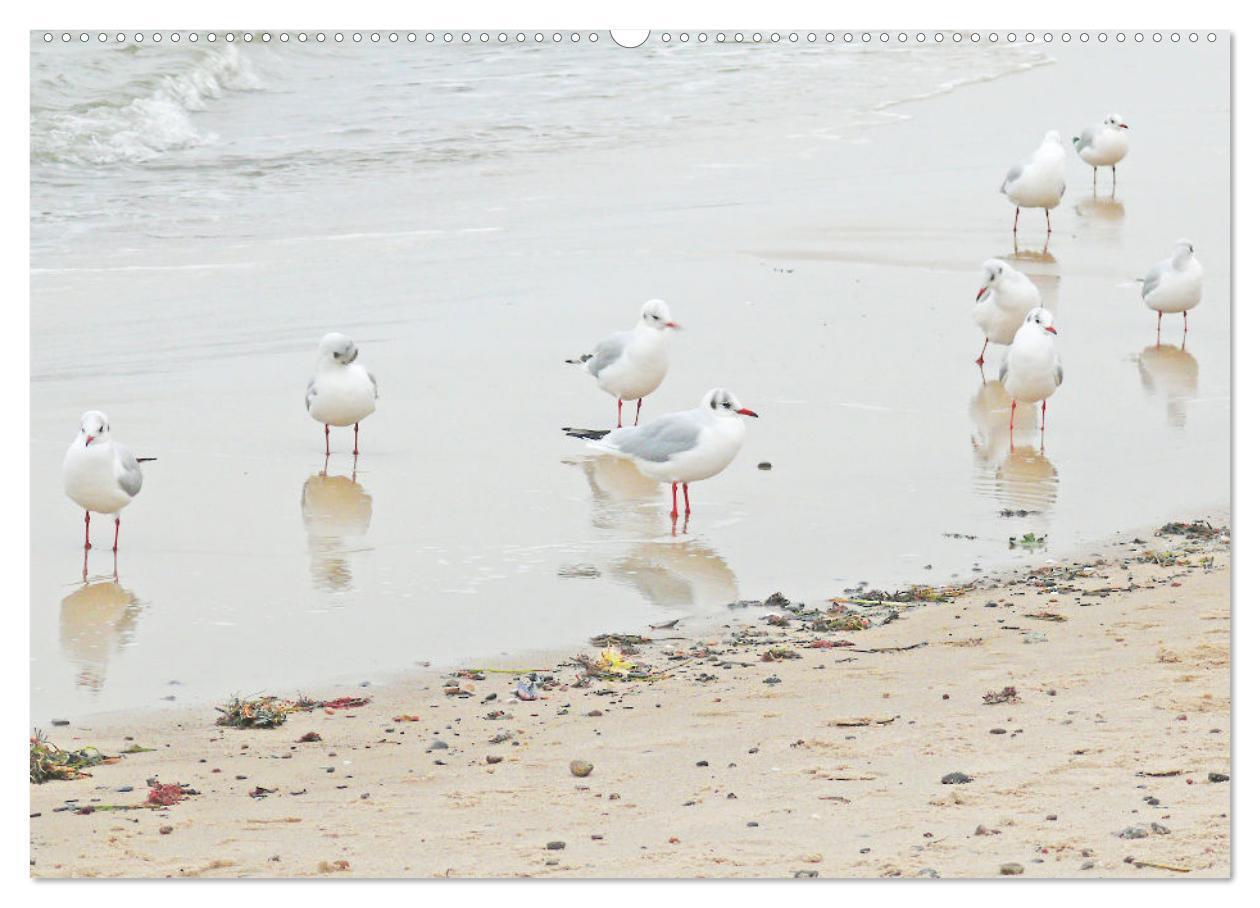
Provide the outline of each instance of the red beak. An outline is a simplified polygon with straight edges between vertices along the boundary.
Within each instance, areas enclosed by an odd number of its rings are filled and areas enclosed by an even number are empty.
[[[743,408],[736,411],[738,414],[751,417],[758,418],[758,414],[750,409]]]
[[[1119,123],[1119,128],[1125,129],[1129,129],[1128,125],[1123,123],[1121,123],[1120,125]]]
[[[665,322],[665,327],[678,330],[681,330],[682,326],[678,323],[671,321]]]
[[[95,437],[96,436],[89,435],[86,437],[85,446],[86,446],[91,444]]]
[[[1048,325],[1044,327],[1046,331],[1051,333],[1057,335],[1057,330],[1053,325]]]
[[[978,292],[976,297],[976,301],[978,301],[985,295],[988,290],[988,287],[982,287]]]

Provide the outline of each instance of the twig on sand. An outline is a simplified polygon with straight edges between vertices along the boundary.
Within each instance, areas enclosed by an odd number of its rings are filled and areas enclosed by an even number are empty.
[[[877,647],[866,649],[853,648],[849,652],[862,653],[887,653],[902,652],[924,647],[928,645],[928,641],[923,641],[918,643],[902,646]]]
[[[1191,872],[1191,868],[1180,867],[1176,866],[1138,860],[1133,860],[1132,865],[1138,868],[1150,868],[1166,870],[1181,873],[1187,873]]]

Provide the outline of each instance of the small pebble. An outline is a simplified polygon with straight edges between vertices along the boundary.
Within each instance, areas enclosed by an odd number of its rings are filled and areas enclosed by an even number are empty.
[[[945,775],[941,778],[941,784],[949,785],[969,783],[973,781],[973,777],[961,772],[952,772]]]
[[[554,841],[549,841],[546,845],[547,850],[564,850],[567,844],[563,841],[556,840]]]
[[[1024,872],[1024,868],[1021,864],[1013,862],[1001,864],[1000,871],[1000,875],[1022,875]]]
[[[574,760],[569,763],[569,768],[572,775],[582,778],[589,776],[593,770],[593,764],[584,760]]]

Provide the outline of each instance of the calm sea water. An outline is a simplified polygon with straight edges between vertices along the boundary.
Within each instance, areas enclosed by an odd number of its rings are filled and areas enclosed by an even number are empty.
[[[884,586],[943,579],[1063,551],[1109,532],[1228,501],[1228,49],[1148,48],[1158,60],[1031,46],[856,49],[836,46],[562,46],[64,45],[32,43],[32,674],[34,719],[388,677],[422,660],[445,664],[521,650],[576,646],[593,632],[637,628],[664,615],[711,622],[737,597],[830,595],[861,580]],[[687,329],[675,339],[675,367],[644,415],[691,406],[707,388],[724,383],[762,415],[729,473],[694,488],[695,517],[686,535],[671,536],[664,493],[623,464],[592,457],[558,427],[609,424],[615,404],[561,361],[625,325],[648,297],[665,297]],[[980,343],[968,316],[981,260],[1009,254],[1057,308],[1068,381],[1052,403],[1045,449],[1026,421],[1009,450],[1003,393],[971,364]],[[1013,250],[999,177],[1053,126],[1065,133],[1098,117],[1100,71],[1135,130],[1116,198],[1091,196],[1088,169],[1075,161],[1049,250],[1033,230]],[[119,440],[152,457],[142,495],[125,513],[117,570],[104,545],[83,566],[80,516],[60,492],[60,460],[84,409],[108,411]],[[343,436],[325,465],[320,431],[300,405],[318,337],[335,328],[356,337],[382,388],[356,463]],[[1179,235],[1193,236],[1210,276],[1186,346],[1158,346],[1132,283]],[[1045,552],[1011,551],[1006,538],[1031,530],[1050,536]]]

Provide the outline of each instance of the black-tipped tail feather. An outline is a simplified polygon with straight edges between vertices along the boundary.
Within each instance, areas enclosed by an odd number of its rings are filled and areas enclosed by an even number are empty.
[[[608,435],[611,430],[605,429],[587,429],[568,427],[563,427],[562,431],[569,437],[587,440],[599,440]]]

